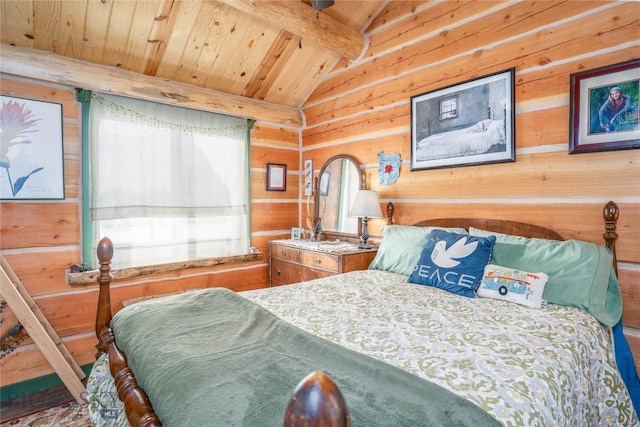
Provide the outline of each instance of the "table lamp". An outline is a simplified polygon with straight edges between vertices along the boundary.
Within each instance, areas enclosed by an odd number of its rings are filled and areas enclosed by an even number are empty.
[[[357,194],[349,215],[349,216],[362,218],[362,227],[361,242],[359,246],[360,249],[369,249],[372,247],[368,243],[369,234],[368,233],[368,218],[381,218],[383,217],[377,192],[372,190],[359,190]]]

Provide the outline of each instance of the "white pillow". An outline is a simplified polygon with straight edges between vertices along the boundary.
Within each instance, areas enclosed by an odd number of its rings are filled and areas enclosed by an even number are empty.
[[[485,267],[482,280],[476,292],[477,296],[502,300],[519,304],[534,308],[540,308],[542,304],[544,288],[548,280],[548,275],[544,273],[531,273],[493,264],[489,264]]]

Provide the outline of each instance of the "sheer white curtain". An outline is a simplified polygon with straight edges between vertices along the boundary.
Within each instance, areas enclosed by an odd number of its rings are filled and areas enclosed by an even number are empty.
[[[109,236],[116,248],[113,263],[115,267],[146,265],[248,253],[249,242],[248,195],[248,120],[222,115],[110,95],[99,94],[92,97],[89,114],[91,173],[91,190],[90,211],[93,227],[94,247],[102,236]]]

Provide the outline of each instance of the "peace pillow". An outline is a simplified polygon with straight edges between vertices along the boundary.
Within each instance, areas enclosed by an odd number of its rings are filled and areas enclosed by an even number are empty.
[[[388,225],[382,228],[383,237],[375,257],[368,269],[374,269],[388,271],[409,276],[412,272],[415,265],[426,243],[430,233],[434,229],[444,229],[440,227],[428,227],[401,225]],[[468,234],[464,228],[449,228],[443,230],[459,233]]]
[[[533,308],[541,308],[543,299],[543,292],[548,280],[548,275],[544,273],[531,273],[520,270],[500,266],[492,264],[488,264],[485,268],[483,277],[476,293],[479,297],[491,298],[515,303]]]
[[[484,268],[489,262],[496,236],[479,237],[433,229],[430,233],[423,251],[408,280],[411,283],[433,286],[463,296],[474,298],[476,290],[483,276]]]

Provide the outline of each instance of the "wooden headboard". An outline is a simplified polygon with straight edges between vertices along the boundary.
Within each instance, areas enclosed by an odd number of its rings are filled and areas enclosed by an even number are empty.
[[[433,219],[421,221],[415,224],[418,226],[429,226],[452,227],[464,228],[468,230],[471,227],[499,233],[515,235],[532,238],[538,238],[554,240],[565,240],[562,236],[553,230],[541,226],[508,220],[473,218],[442,218],[440,219]]]
[[[478,218],[437,218],[424,220],[415,223],[416,226],[425,226],[454,227],[468,229],[471,227],[499,233],[521,236],[531,238],[537,238],[555,240],[566,240],[563,236],[557,232],[551,229],[542,226],[510,220]],[[603,237],[605,244],[611,251],[613,255],[613,264],[616,275],[618,274],[616,250],[615,243],[618,237],[616,231],[619,214],[619,208],[615,202],[610,201],[603,207],[603,217],[605,224],[605,230]],[[387,224],[393,224],[393,215],[395,208],[392,202],[388,202],[386,207],[387,219]]]

